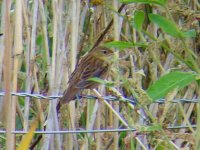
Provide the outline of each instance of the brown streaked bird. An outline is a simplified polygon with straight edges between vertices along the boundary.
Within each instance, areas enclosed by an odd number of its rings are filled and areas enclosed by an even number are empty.
[[[63,103],[67,103],[75,99],[77,93],[78,93],[83,89],[91,89],[96,88],[99,84],[99,83],[87,80],[93,77],[97,77],[103,79],[105,79],[108,74],[109,70],[110,70],[112,58],[114,55],[114,51],[108,48],[101,46],[100,46],[93,49],[86,55],[82,58],[81,59],[74,71],[71,75],[70,79],[69,77],[68,85],[67,89],[64,91],[63,96],[60,100],[60,101],[57,107],[57,110],[59,110],[60,106],[60,102]]]

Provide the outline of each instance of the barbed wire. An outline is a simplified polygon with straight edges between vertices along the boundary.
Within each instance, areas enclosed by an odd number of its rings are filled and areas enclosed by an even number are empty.
[[[128,128],[130,129],[108,129],[90,130],[77,130],[53,131],[36,131],[33,133],[38,134],[69,134],[88,133],[92,133],[111,132],[121,132],[136,131],[136,129],[132,128]],[[12,96],[27,97],[41,99],[41,100],[43,99],[52,100],[57,99],[62,97],[62,95],[54,95],[48,96],[40,94],[34,93],[33,94],[24,92],[11,92],[11,94]],[[137,100],[125,98],[121,99],[113,96],[105,96],[103,97],[105,100],[112,101],[119,101],[130,102],[135,104],[137,101]],[[198,99],[176,99],[171,101],[174,103],[179,103],[177,102],[188,103],[197,103],[198,101]],[[196,125],[194,125],[188,126],[184,125],[182,126],[171,126],[166,128],[169,129],[173,129],[190,128],[188,127],[196,128]],[[79,95],[78,98],[84,98],[93,99],[97,99],[97,97],[96,96],[88,95]],[[18,130],[10,132],[13,134],[25,134],[29,132],[25,131],[16,131]],[[160,99],[154,102],[155,103],[164,103],[165,99]],[[4,130],[0,130],[0,134],[4,134],[7,132]],[[5,94],[5,92],[0,92],[0,96],[4,96]],[[148,127],[149,126],[145,127],[148,128]]]
[[[72,134],[87,133],[100,133],[105,132],[103,133],[108,132],[123,132],[134,131],[138,131],[134,128],[130,128],[128,129],[103,129],[87,130],[69,130],[53,131],[34,131],[35,134]],[[185,125],[181,126],[171,126],[166,128],[169,129],[179,129],[193,127],[191,128],[196,128],[197,126],[198,125],[194,125],[188,126]],[[10,133],[15,134],[25,134],[29,132],[27,131],[13,131]],[[7,132],[4,130],[0,130],[0,134],[4,134]],[[144,128],[148,129],[148,125],[147,127]]]
[[[24,97],[28,97],[32,98],[43,99],[52,100],[57,99],[62,97],[62,95],[54,95],[48,96],[40,94],[34,93],[33,94],[24,92],[11,92],[11,95],[15,96]],[[129,102],[135,104],[137,103],[137,100],[136,99],[120,98],[112,96],[103,96],[103,100],[104,99],[108,101],[118,101]],[[198,103],[198,99],[175,99],[170,102],[177,103],[179,102],[184,103]],[[82,98],[93,99],[97,99],[97,97],[96,96],[88,95],[78,95],[79,100],[80,99]],[[153,102],[155,103],[164,103],[165,99],[160,99],[155,101]],[[0,96],[4,96],[5,94],[5,92],[0,92]]]

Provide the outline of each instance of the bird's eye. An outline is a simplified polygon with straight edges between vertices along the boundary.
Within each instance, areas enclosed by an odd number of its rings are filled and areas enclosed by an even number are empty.
[[[105,50],[102,51],[104,52],[102,53],[107,54],[107,51]]]

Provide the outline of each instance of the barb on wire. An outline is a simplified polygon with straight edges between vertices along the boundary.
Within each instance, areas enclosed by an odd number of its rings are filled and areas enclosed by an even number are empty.
[[[30,97],[40,99],[45,99],[52,100],[57,99],[62,97],[62,95],[54,95],[48,96],[35,93],[33,94],[28,93],[24,92],[11,92],[11,95],[15,96],[24,97]],[[138,103],[136,99],[132,99],[124,98],[122,99],[117,97],[111,96],[104,96],[103,98],[108,101],[119,101],[128,102],[134,104]],[[177,102],[186,103],[198,103],[198,99],[175,99],[171,101],[174,103],[179,103]],[[96,96],[88,95],[78,95],[79,100],[80,99],[82,98],[93,99],[97,99],[97,97]],[[165,99],[158,99],[160,100],[157,100],[153,103],[164,103]],[[0,92],[0,96],[4,96],[5,94],[4,92]]]
[[[11,92],[11,95],[15,96],[28,97],[36,98],[41,99],[46,99],[51,100],[59,98],[63,97],[61,96],[63,95],[47,96],[43,95],[34,93],[35,94],[32,94],[24,92],[20,92],[16,93],[17,92]],[[129,102],[135,104],[136,102],[136,100],[135,100],[124,98],[123,99],[112,96],[106,96],[102,97],[106,100],[111,101],[120,101]],[[79,99],[84,98],[93,99],[97,99],[97,97],[96,96],[88,95],[78,95],[78,97]],[[0,92],[0,96],[4,96],[5,94],[4,92]]]

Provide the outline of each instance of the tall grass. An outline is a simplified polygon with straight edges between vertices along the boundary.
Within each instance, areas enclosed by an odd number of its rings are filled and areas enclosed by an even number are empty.
[[[6,130],[6,134],[0,135],[0,149],[15,149],[22,139],[22,135],[17,135],[10,133],[15,130],[29,131],[31,121],[39,115],[40,124],[37,130],[44,130],[45,125],[45,131],[111,129],[126,128],[130,129],[135,128],[136,132],[110,132],[75,134],[45,134],[35,147],[35,149],[140,149],[199,149],[200,137],[198,133],[200,129],[199,120],[199,103],[171,102],[175,99],[193,99],[199,97],[199,47],[199,3],[195,0],[187,1],[143,1],[143,4],[138,1],[99,0],[85,1],[61,0],[44,1],[40,0],[30,1],[19,0],[15,1],[4,0],[0,2],[1,12],[1,23],[0,29],[3,34],[0,38],[0,90],[5,92],[1,105],[1,130]],[[28,93],[39,93],[45,95],[60,95],[67,87],[67,82],[79,59],[93,47],[103,44],[116,50],[116,59],[108,79],[110,82],[101,86],[96,90],[84,90],[82,94],[94,95],[99,98],[91,100],[84,98],[72,102],[62,107],[59,115],[56,111],[56,106],[58,99],[52,100],[45,100],[28,97],[11,96],[11,91],[16,92],[24,91]],[[114,95],[119,99],[127,98],[137,100],[136,104],[122,101],[105,101],[102,96]],[[162,104],[154,103],[157,97],[166,98]],[[187,126],[187,128],[167,129],[172,126]],[[32,143],[40,136],[36,133],[33,138]],[[176,86],[168,85],[166,79],[170,84],[173,80]],[[175,77],[182,75],[175,81],[171,76]],[[157,87],[154,94],[151,87]],[[194,124],[198,124],[196,128],[192,128]],[[181,83],[180,79],[185,79]],[[173,71],[179,71],[172,74]]]

